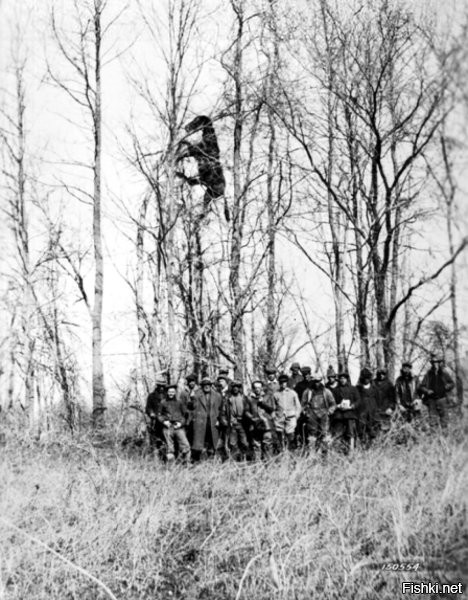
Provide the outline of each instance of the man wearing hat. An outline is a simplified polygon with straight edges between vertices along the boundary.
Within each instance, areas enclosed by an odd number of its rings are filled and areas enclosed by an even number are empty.
[[[265,371],[266,377],[265,390],[267,394],[273,394],[279,390],[279,382],[277,378],[277,369],[272,366],[266,366]]]
[[[193,423],[193,432],[192,453],[193,459],[197,461],[201,458],[203,452],[213,456],[219,449],[219,437],[218,428],[228,424],[223,421],[222,410],[222,397],[217,391],[213,389],[210,378],[204,377],[201,382],[201,388],[195,393],[193,398],[188,407],[191,411]]]
[[[216,383],[216,389],[221,395],[225,401],[230,391],[230,386],[231,380],[229,380],[227,374],[227,370],[221,370],[217,378]]]
[[[327,370],[327,382],[324,386],[331,391],[335,398],[335,393],[338,387],[338,382],[337,378],[336,373],[332,365],[330,365]]]
[[[291,364],[290,371],[290,376],[288,380],[288,386],[289,388],[294,390],[299,382],[303,380],[303,376],[302,376],[300,368],[300,364],[298,362],[294,362]]]
[[[400,373],[395,383],[395,387],[397,406],[404,420],[409,423],[418,418],[421,414],[421,402],[418,391],[420,386],[417,379],[412,372],[412,364],[409,362],[403,362]]]
[[[433,353],[430,360],[431,366],[424,377],[419,388],[419,391],[423,398],[423,402],[427,405],[429,413],[429,421],[432,426],[440,426],[445,429],[448,424],[449,395],[454,388],[454,383],[451,377],[443,367],[443,357],[439,354]]]
[[[187,407],[185,403],[177,398],[177,388],[174,384],[167,387],[167,397],[159,404],[158,420],[161,424],[163,429],[163,434],[166,445],[166,459],[169,463],[175,459],[175,442],[177,445],[177,449],[183,461],[187,463],[190,459],[190,446],[187,437],[185,427],[187,419]]]
[[[273,395],[273,399],[275,407],[275,425],[281,448],[286,443],[289,449],[293,449],[295,438],[295,432],[298,420],[302,409],[297,393],[286,386],[289,378],[287,374],[281,374],[278,379],[279,389]]]
[[[311,385],[304,392],[302,396],[301,401],[305,427],[305,444],[311,448],[319,449],[322,444],[327,449],[330,441],[329,430],[329,423],[330,415],[334,412],[336,404],[333,395],[330,390],[323,385],[321,375],[317,373],[311,377]]]
[[[357,435],[357,419],[360,399],[358,391],[355,386],[351,385],[350,378],[347,371],[341,371],[338,375],[338,386],[334,395],[336,405],[336,409],[331,419],[331,430],[333,438],[339,442],[343,443],[345,449],[352,451],[355,447]]]
[[[377,394],[376,398],[377,402],[376,419],[376,424],[380,432],[384,433],[390,430],[392,418],[396,407],[396,400],[395,387],[388,377],[386,368],[381,367],[377,370],[375,383]]]
[[[160,404],[166,397],[166,381],[160,379],[156,381],[154,390],[148,395],[146,403],[145,411],[149,419],[148,431],[150,440],[150,444],[152,447],[159,448],[163,442],[163,437],[161,425],[157,418],[159,410]]]
[[[302,380],[298,382],[296,386],[295,385],[295,390],[298,396],[300,401],[304,392],[308,387],[310,383],[311,377],[311,368],[308,366],[301,367]]]
[[[222,413],[223,421],[227,423],[228,431],[228,442],[231,459],[240,460],[246,456],[248,449],[248,443],[246,431],[246,413],[248,406],[247,398],[242,392],[242,383],[234,379],[231,384],[229,393],[223,405]]]

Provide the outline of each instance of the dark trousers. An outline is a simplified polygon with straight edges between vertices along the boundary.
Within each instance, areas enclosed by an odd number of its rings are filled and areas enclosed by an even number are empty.
[[[232,458],[239,459],[247,453],[248,449],[248,444],[247,435],[242,423],[238,421],[232,424],[230,428],[228,441],[230,453]]]
[[[429,415],[429,422],[432,427],[436,427],[440,425],[443,429],[447,428],[449,419],[448,404],[447,398],[446,397],[438,399],[432,399],[430,398],[426,401],[428,409]]]

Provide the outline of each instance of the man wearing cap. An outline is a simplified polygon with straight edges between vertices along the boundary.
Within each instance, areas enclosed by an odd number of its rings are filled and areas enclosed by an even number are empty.
[[[156,381],[154,390],[148,395],[146,403],[145,411],[149,419],[148,431],[150,440],[150,446],[158,448],[163,444],[163,434],[161,425],[157,418],[160,404],[166,397],[166,382],[161,379]]]
[[[360,398],[358,391],[355,386],[351,385],[350,378],[347,371],[341,371],[338,375],[338,386],[334,395],[336,403],[336,409],[331,420],[331,431],[334,439],[344,443],[345,449],[352,451],[355,447],[357,435],[357,420]]]
[[[223,421],[222,414],[222,397],[217,391],[213,389],[211,380],[207,377],[204,377],[201,382],[201,388],[195,394],[188,407],[192,411],[193,427],[193,432],[192,453],[193,459],[197,461],[201,458],[202,453],[215,454],[219,449],[219,440],[218,427],[228,425]]]
[[[157,417],[163,428],[163,434],[166,445],[166,458],[169,463],[175,459],[175,442],[177,445],[177,449],[183,461],[187,463],[190,459],[190,446],[187,437],[185,428],[187,417],[187,408],[185,402],[177,398],[177,389],[175,385],[169,385],[167,388],[167,397],[160,403]]]
[[[286,386],[289,378],[287,374],[281,374],[278,379],[279,389],[273,395],[273,399],[275,407],[275,425],[281,448],[286,442],[289,449],[293,449],[295,438],[295,432],[298,420],[302,409],[297,393]]]
[[[397,404],[398,409],[403,418],[406,422],[411,423],[421,415],[421,401],[419,395],[419,384],[417,379],[412,372],[412,364],[409,362],[403,362],[400,373],[395,383],[395,388]]]
[[[299,382],[303,380],[303,376],[302,376],[300,368],[300,364],[298,362],[294,362],[291,364],[290,371],[290,376],[288,380],[288,386],[289,388],[294,390]]]
[[[299,400],[302,398],[303,393],[308,387],[310,383],[311,377],[311,368],[308,366],[304,366],[300,368],[303,379],[295,386],[296,395],[297,393]]]
[[[377,433],[377,424],[376,420],[377,410],[377,390],[372,377],[372,371],[365,366],[361,371],[357,387],[359,395],[359,402],[357,414],[358,418],[357,427],[358,425],[358,434],[364,446],[368,447],[376,437]]]
[[[279,382],[277,378],[277,372],[276,368],[268,365],[265,369],[266,378],[265,389],[266,394],[273,394],[279,390]]]
[[[248,443],[246,431],[246,413],[248,406],[247,399],[242,392],[242,386],[241,382],[234,380],[231,384],[231,389],[223,405],[222,412],[223,422],[227,422],[228,432],[228,442],[231,459],[240,460],[246,456],[248,449]]]
[[[442,428],[446,428],[448,424],[449,395],[454,388],[454,382],[442,365],[443,359],[441,355],[435,353],[430,356],[431,367],[427,372],[423,379],[419,388],[419,391],[423,398],[423,402],[427,405],[429,413],[429,421],[432,426],[436,426],[440,424]]]
[[[325,451],[330,443],[329,429],[329,421],[330,415],[334,412],[336,405],[334,397],[330,390],[323,385],[321,375],[318,372],[311,377],[311,385],[304,392],[301,399],[302,410],[304,418],[305,428],[305,442],[308,447],[317,449],[324,444]]]
[[[377,400],[376,423],[377,427],[380,432],[385,433],[390,430],[392,418],[396,407],[396,400],[395,387],[388,378],[387,371],[385,368],[378,368],[376,375],[375,384],[377,393],[376,400]]]
[[[245,415],[249,424],[249,438],[254,460],[267,459],[271,457],[273,448],[273,438],[275,430],[274,416],[275,410],[275,406],[271,395],[265,395],[262,381],[257,380],[252,383],[252,391],[247,403],[247,409]]]

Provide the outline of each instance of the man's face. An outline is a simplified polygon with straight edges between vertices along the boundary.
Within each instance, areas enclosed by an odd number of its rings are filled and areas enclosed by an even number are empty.
[[[343,376],[340,376],[339,379],[339,384],[340,386],[344,386],[347,385],[347,377]]]
[[[232,394],[234,395],[238,395],[240,391],[240,390],[239,386],[232,386]]]
[[[327,379],[328,379],[328,383],[331,384],[335,383],[336,379],[336,376],[334,375],[330,376],[328,376]]]
[[[299,373],[300,369],[296,367],[292,367],[290,370],[292,375],[295,376],[297,376]]]
[[[195,380],[189,380],[188,382],[188,386],[190,390],[194,389],[195,385]]]
[[[262,392],[263,388],[262,384],[259,382],[255,383],[254,382],[253,389],[254,393],[256,396],[260,396]]]
[[[276,373],[268,373],[267,375],[267,379],[270,381],[274,381],[276,377]]]
[[[378,372],[377,375],[377,380],[380,381],[384,380],[386,376],[386,373],[384,372]]]
[[[279,383],[280,388],[281,390],[285,390],[287,385],[287,381],[283,380],[282,379]]]
[[[169,399],[174,399],[176,395],[176,390],[173,388],[169,388],[167,394]]]
[[[205,383],[207,384],[203,384],[203,390],[206,394],[207,393],[209,392],[211,388],[211,384]]]
[[[307,382],[311,382],[312,378],[311,373],[306,373],[305,376],[305,378]]]
[[[440,369],[441,365],[441,361],[437,360],[433,360],[432,363],[432,367],[433,365],[434,370],[438,371]]]
[[[227,384],[227,380],[223,377],[219,378],[218,377],[218,382],[221,388],[223,389],[225,388]]]
[[[405,366],[403,368],[402,366],[402,371],[403,375],[407,376],[411,376],[412,375],[412,371],[411,367]]]

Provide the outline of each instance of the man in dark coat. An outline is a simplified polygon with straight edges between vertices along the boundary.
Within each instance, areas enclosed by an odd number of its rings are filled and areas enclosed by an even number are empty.
[[[400,374],[395,383],[395,389],[397,404],[399,410],[403,418],[406,422],[411,423],[421,415],[421,402],[418,391],[419,387],[418,379],[412,374],[412,364],[408,362],[403,362],[401,369]]]
[[[429,421],[432,427],[440,425],[444,430],[447,426],[448,420],[449,396],[454,388],[454,383],[451,377],[443,367],[443,359],[441,355],[431,354],[431,367],[427,372],[422,381],[418,391],[422,394],[424,404],[426,404],[429,412]]]
[[[149,418],[148,433],[149,433],[150,445],[155,448],[160,448],[163,443],[163,433],[161,425],[157,418],[160,404],[166,397],[166,382],[162,380],[156,381],[154,390],[148,395],[146,403],[145,412]]]
[[[332,393],[335,397],[335,392],[337,389],[339,384],[338,383],[337,376],[333,366],[330,365],[327,370],[327,382],[325,385]]]
[[[290,371],[290,376],[288,382],[288,387],[292,389],[295,389],[298,383],[303,380],[303,376],[302,376],[300,368],[300,364],[298,362],[294,362],[291,364]]]
[[[166,459],[169,462],[175,459],[175,442],[177,445],[177,449],[183,461],[186,462],[190,460],[190,446],[187,437],[185,428],[187,420],[187,407],[185,401],[177,399],[177,389],[175,385],[169,385],[167,389],[167,397],[160,403],[157,417],[163,428],[163,434],[166,445]]]
[[[396,407],[396,400],[395,387],[389,379],[385,368],[379,368],[376,375],[375,384],[377,392],[377,400],[376,423],[379,431],[383,433],[388,432],[391,427],[392,418]]]
[[[202,454],[206,452],[210,455],[215,454],[219,449],[219,437],[218,428],[227,425],[222,418],[222,405],[223,401],[221,395],[213,389],[211,380],[206,377],[201,380],[201,389],[196,392],[193,399],[189,402],[188,407],[191,412],[191,416],[193,423],[193,433],[192,452],[194,460],[199,460]]]
[[[311,368],[308,366],[304,366],[301,368],[301,372],[303,379],[298,382],[294,389],[298,396],[300,401],[305,390],[309,387],[311,380]]]
[[[336,409],[332,417],[331,424],[332,434],[335,439],[347,445],[345,447],[351,451],[355,448],[357,433],[357,421],[359,408],[360,398],[357,388],[351,385],[349,374],[345,371],[339,373],[338,378],[338,386],[335,390],[334,396],[336,404]]]
[[[246,413],[248,406],[246,397],[242,392],[242,384],[238,381],[231,382],[231,390],[223,404],[222,413],[222,421],[227,422],[228,432],[228,442],[231,459],[239,460],[245,458],[248,450],[248,443],[246,429]]]
[[[377,434],[377,390],[372,380],[372,372],[367,368],[362,368],[357,386],[359,395],[358,418],[358,434],[364,446],[369,446],[375,438]]]
[[[265,395],[263,383],[259,380],[253,382],[252,387],[252,392],[248,398],[247,407],[245,414],[249,427],[249,438],[254,460],[260,460],[261,456],[266,459],[271,458],[275,434],[275,425],[274,420],[275,406],[272,395]]]

